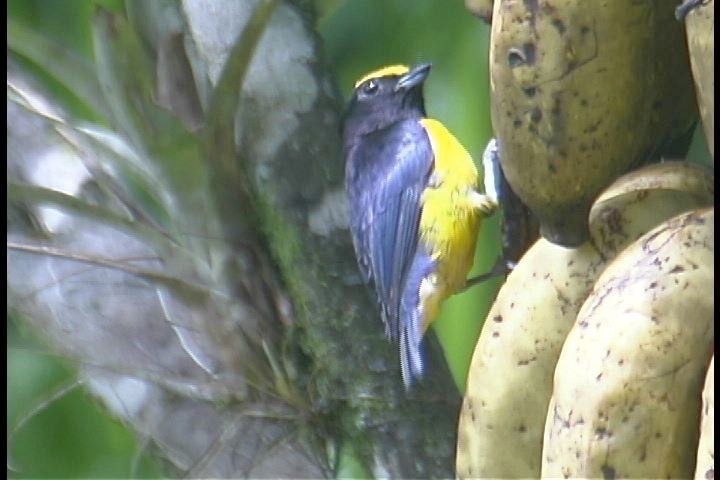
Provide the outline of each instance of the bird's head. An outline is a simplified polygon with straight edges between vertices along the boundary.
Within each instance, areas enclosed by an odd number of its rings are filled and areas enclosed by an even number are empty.
[[[343,134],[346,139],[370,133],[376,130],[384,128],[398,121],[411,118],[421,118],[425,116],[424,102],[422,92],[422,86],[429,73],[431,65],[426,62],[411,69],[403,65],[396,65],[385,67],[367,74],[357,81],[351,98],[343,118]]]

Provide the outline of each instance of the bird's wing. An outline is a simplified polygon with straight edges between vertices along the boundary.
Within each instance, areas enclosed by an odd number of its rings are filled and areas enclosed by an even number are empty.
[[[376,150],[371,153],[376,161],[372,175],[362,188],[362,212],[350,212],[351,216],[358,215],[363,219],[353,230],[356,249],[359,253],[359,264],[366,278],[374,283],[386,326],[386,332],[394,339],[398,339],[400,330],[399,321],[400,304],[406,277],[417,248],[419,237],[418,229],[422,207],[422,194],[427,184],[433,163],[432,147],[424,129],[416,121],[403,123],[383,134],[385,138],[376,138]]]

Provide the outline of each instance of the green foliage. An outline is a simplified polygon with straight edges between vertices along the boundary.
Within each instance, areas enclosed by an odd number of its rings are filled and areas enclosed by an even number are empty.
[[[73,385],[74,374],[63,362],[48,355],[44,346],[22,329],[15,316],[9,314],[7,327],[8,343],[8,363],[7,370],[9,385],[7,398],[8,404],[7,418],[9,431],[32,409],[33,413],[11,439],[8,451],[9,478],[90,478],[117,477],[156,478],[160,476],[159,469],[146,453],[139,451],[134,437],[125,427],[109,417],[104,409],[80,388],[74,388],[57,400],[49,401],[58,386]],[[45,409],[33,410],[48,401]]]
[[[341,479],[361,479],[372,478],[365,470],[362,465],[358,460],[357,454],[355,453],[350,445],[345,445],[340,452],[338,465],[338,469],[336,474],[336,478]]]
[[[91,75],[87,75],[87,70],[92,66],[93,57],[90,18],[97,5],[113,11],[122,11],[123,0],[77,0],[68,2],[63,0],[9,0],[8,5],[8,43],[19,61],[72,113],[80,118],[102,122],[102,102]]]

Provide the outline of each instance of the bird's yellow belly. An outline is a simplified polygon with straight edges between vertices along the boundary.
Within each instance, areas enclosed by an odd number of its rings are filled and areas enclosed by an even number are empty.
[[[464,285],[473,263],[477,238],[481,220],[481,212],[471,204],[470,200],[465,198],[466,194],[460,188],[440,188],[426,190],[423,196],[423,210],[420,221],[421,242],[436,264],[436,270],[421,288],[420,294],[423,314],[423,332],[427,329],[431,321],[437,316],[440,304]]]
[[[477,171],[470,155],[451,133],[438,121],[424,118],[421,123],[427,131],[434,154],[434,167],[422,198],[422,211],[420,219],[420,242],[435,263],[437,269],[430,276],[422,281],[419,294],[424,332],[436,316],[441,303],[463,286],[473,262],[479,227],[484,214],[479,204],[476,190],[479,180]]]

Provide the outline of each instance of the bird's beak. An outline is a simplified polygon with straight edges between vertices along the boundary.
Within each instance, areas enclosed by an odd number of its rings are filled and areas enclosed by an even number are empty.
[[[403,90],[408,90],[414,87],[422,84],[429,74],[431,67],[431,63],[425,63],[417,66],[401,77],[395,85],[394,90],[396,92]]]

